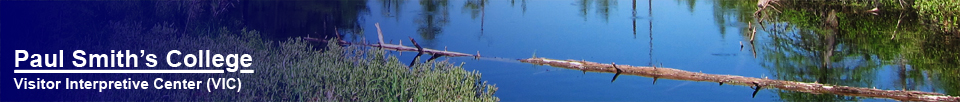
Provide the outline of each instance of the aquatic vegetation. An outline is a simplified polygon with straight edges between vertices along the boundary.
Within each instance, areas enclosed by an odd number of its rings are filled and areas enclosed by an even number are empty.
[[[330,43],[324,53],[318,53],[312,58],[305,58],[303,64],[310,65],[318,65],[318,67],[293,69],[285,73],[294,72],[292,77],[312,77],[317,79],[305,78],[296,79],[292,84],[297,86],[296,90],[302,91],[304,95],[319,98],[314,100],[346,100],[355,101],[359,100],[388,101],[406,101],[410,100],[419,101],[498,101],[492,95],[497,88],[480,81],[480,75],[477,71],[470,72],[446,62],[437,62],[433,61],[415,65],[409,69],[395,57],[385,55],[384,51],[372,49],[365,52],[355,47],[343,47]],[[292,45],[306,44],[302,41],[292,41]],[[324,63],[311,63],[319,61]],[[304,86],[306,85],[317,85],[315,86]],[[315,92],[323,92],[318,94]]]
[[[493,95],[498,88],[480,80],[480,73],[475,71],[467,71],[460,67],[447,62],[431,61],[408,67],[393,56],[385,54],[383,50],[374,48],[364,49],[360,46],[341,46],[334,42],[330,42],[319,51],[308,41],[296,38],[278,42],[266,40],[262,40],[258,31],[244,29],[236,31],[225,28],[209,30],[218,34],[199,34],[183,33],[171,24],[158,24],[148,31],[138,27],[140,23],[114,22],[112,27],[116,33],[111,38],[122,38],[114,45],[126,49],[167,50],[171,49],[186,50],[210,50],[214,53],[228,52],[233,53],[246,53],[256,57],[251,68],[257,72],[252,74],[134,74],[121,76],[136,79],[146,79],[160,77],[185,78],[207,78],[230,77],[242,79],[244,88],[238,92],[234,90],[214,90],[210,92],[195,90],[172,90],[168,91],[146,90],[133,90],[123,93],[107,93],[114,97],[127,97],[114,99],[128,99],[134,96],[163,96],[150,99],[130,99],[134,100],[179,100],[234,101],[386,101],[390,102],[407,101],[499,101]]]

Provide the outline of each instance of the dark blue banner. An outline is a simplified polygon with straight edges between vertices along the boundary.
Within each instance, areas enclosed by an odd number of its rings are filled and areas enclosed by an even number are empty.
[[[0,21],[2,36],[2,68],[2,80],[0,91],[3,101],[112,101],[116,100],[137,101],[212,100],[238,100],[237,95],[258,87],[246,78],[257,78],[256,68],[259,55],[254,53],[254,49],[239,43],[260,43],[257,41],[246,41],[241,38],[242,34],[221,33],[241,30],[218,26],[217,22],[208,20],[214,16],[223,15],[216,11],[190,11],[207,9],[176,9],[180,6],[191,6],[193,2],[168,2],[154,1],[132,2],[11,2],[5,1],[0,4],[3,12]],[[246,37],[254,40],[259,37]]]

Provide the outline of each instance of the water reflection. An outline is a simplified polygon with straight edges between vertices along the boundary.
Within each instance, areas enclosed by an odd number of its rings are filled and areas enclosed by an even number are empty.
[[[527,0],[519,0],[521,4],[521,9],[522,13],[524,13],[525,15],[527,8]],[[511,0],[511,7],[514,7],[517,0]]]
[[[217,34],[233,34],[246,36],[243,40],[248,41],[246,47],[230,46],[236,48],[227,52],[246,53],[255,49],[261,54],[274,50],[269,44],[260,44],[259,38],[249,36],[259,36],[260,34],[243,35],[258,30],[265,39],[286,41],[290,37],[310,36],[315,37],[333,37],[337,33],[360,34],[359,16],[366,12],[366,0],[285,1],[209,0],[167,1],[114,1],[96,2],[86,1],[44,2],[28,1],[14,2],[2,1],[13,5],[3,5],[3,12],[14,11],[13,14],[3,15],[4,21],[18,21],[12,23],[18,27],[16,31],[7,33],[7,36],[32,37],[28,39],[12,40],[25,45],[17,45],[13,47],[24,46],[28,49],[91,50],[100,51],[110,49],[146,50],[147,52],[165,50],[193,50],[201,48],[217,52],[222,46],[209,46],[222,44],[208,44],[218,42],[211,39],[199,41],[208,37],[215,39],[236,39],[234,38],[215,38]],[[60,90],[62,91],[28,92],[17,98],[47,100],[200,100],[215,100],[227,98],[222,96],[235,96],[236,94],[201,93],[197,91],[177,90],[162,91],[158,90],[134,90],[100,93],[83,90]],[[137,79],[145,76],[195,78],[211,76],[207,74],[121,74],[82,74],[48,74],[43,77],[110,79],[120,77]],[[64,94],[65,97],[50,98],[39,95],[46,93]],[[169,40],[171,39],[189,39],[194,41],[175,41],[157,44],[156,40]],[[283,99],[296,99],[301,96],[290,96]],[[274,83],[258,83],[254,81],[254,86]],[[270,85],[265,85],[266,89],[277,88]],[[287,84],[278,83],[281,88]],[[167,65],[158,68],[167,69]],[[147,69],[153,68],[141,67]]]
[[[478,36],[478,38],[482,36],[483,34],[483,29],[485,22],[485,15],[486,17],[485,10],[485,6],[490,2],[486,0],[466,0],[463,6],[463,11],[465,12],[469,12],[470,14],[472,19],[477,19],[478,15],[480,17],[481,21],[480,32],[480,36]]]
[[[764,74],[776,79],[864,87],[876,87],[884,89],[929,90],[960,96],[959,80],[960,62],[956,56],[960,56],[960,37],[929,31],[917,20],[915,14],[893,11],[881,12],[880,16],[861,12],[856,8],[828,10],[835,7],[803,6],[805,4],[784,2],[784,7],[777,7],[783,12],[766,12],[771,15],[763,24],[769,26],[757,28],[761,33],[756,43],[745,45],[760,54],[759,64],[771,73]],[[156,8],[157,15],[166,15],[161,17],[184,19],[175,23],[191,29],[225,26],[248,27],[278,38],[301,36],[317,36],[336,33],[362,33],[360,24],[367,9],[365,0],[330,0],[328,1],[295,1],[187,2],[160,2]],[[424,39],[423,44],[427,46],[461,44],[472,47],[471,42],[449,42],[449,44],[436,44],[445,27],[453,27],[449,12],[450,6],[456,6],[461,1],[437,0],[421,0],[417,1],[409,0],[379,0],[382,5],[382,17],[395,19],[398,23],[402,15],[413,15],[416,33],[411,36],[418,35]],[[696,22],[697,24],[706,23],[714,23],[719,29],[721,37],[727,37],[728,33],[739,32],[741,39],[751,39],[750,29],[744,25],[757,24],[757,19],[753,15],[753,11],[757,9],[755,1],[731,0],[712,0],[715,22]],[[567,12],[575,21],[576,15],[583,17],[584,21],[596,16],[612,26],[620,22],[607,22],[624,18],[612,17],[610,13],[616,13],[617,0],[576,0]],[[467,14],[473,19],[480,19],[481,37],[485,24],[504,24],[504,20],[484,19],[488,16],[504,16],[501,11],[486,12],[495,8],[487,8],[496,4],[507,4],[494,0],[463,0],[463,14]],[[784,91],[776,91],[777,95],[783,100],[796,101],[841,101],[860,100],[863,98],[821,94],[814,94]],[[626,55],[647,50],[648,66],[653,66],[653,38],[654,34],[652,1],[648,1],[648,22],[649,42],[650,48],[638,48],[638,52],[622,53],[612,53]],[[674,41],[665,33],[684,32],[673,30],[674,25],[657,26],[658,41]],[[503,48],[531,47],[518,45],[531,42],[505,40],[494,44],[508,42],[512,45],[497,45],[488,49],[462,48],[468,50],[495,51],[494,47],[509,46]],[[163,7],[180,6],[203,5],[197,8],[226,8],[197,10],[169,11]],[[419,4],[421,12],[403,14],[403,4]],[[686,7],[693,14],[698,0],[682,0],[677,4]],[[530,41],[556,43],[560,46],[579,45],[564,42],[575,42],[537,39],[523,39]],[[518,1],[524,15],[527,10],[527,0],[511,0],[509,5],[514,6]],[[637,32],[637,20],[643,20],[638,17],[632,19],[634,37]],[[633,0],[633,17],[638,16],[637,9],[638,1]],[[669,43],[658,44],[666,51],[671,51]],[[657,54],[669,55],[671,53],[697,53],[695,52],[666,52]],[[669,6],[664,6],[657,11],[670,11]],[[501,55],[529,55],[525,51],[523,54],[509,53]],[[647,43],[646,39],[636,39],[631,41]],[[601,53],[616,52],[611,50],[596,50]],[[656,12],[660,15],[668,15],[673,12]],[[555,54],[570,54],[566,52],[547,52]],[[603,46],[587,40],[582,42]],[[519,20],[519,24],[534,24]],[[523,30],[538,33],[543,30]],[[629,33],[629,29],[614,33]],[[602,54],[592,54],[602,60]],[[554,15],[527,15],[541,17]],[[524,36],[505,36],[507,37],[524,38]],[[887,68],[891,68],[892,72],[883,72]],[[612,39],[596,37],[587,39]],[[570,36],[558,36],[559,40]],[[894,39],[890,39],[893,34],[898,34]],[[618,26],[628,29],[626,24]],[[498,34],[502,35],[523,35],[521,34]],[[552,72],[546,74],[555,74],[564,72]],[[881,77],[885,75],[891,75],[896,77]],[[658,19],[666,22],[670,19]],[[169,16],[165,13],[176,13]],[[619,77],[623,80],[630,77]],[[507,70],[515,71],[521,68]],[[758,68],[750,70],[764,70]],[[647,88],[656,86],[643,86]]]
[[[917,36],[915,42],[912,43],[914,49],[907,50],[906,59],[908,59],[909,68],[923,71],[921,72],[907,72],[905,76],[911,80],[905,80],[906,81],[918,81],[929,80],[932,85],[932,90],[943,92],[950,95],[960,95],[960,73],[960,58],[956,57],[960,55],[960,36],[947,34],[940,32],[925,36]]]
[[[405,2],[405,0],[378,0],[380,1],[382,5],[381,9],[382,13],[383,16],[389,18],[395,18],[396,21],[399,21],[399,19],[402,13],[399,11],[403,11],[402,10],[401,4],[402,6]]]
[[[932,34],[925,29],[910,13],[901,18],[889,11],[876,15],[860,12],[858,8],[826,6],[802,6],[809,3],[794,3],[784,2],[782,7],[776,7],[783,12],[769,11],[763,23],[759,23],[753,14],[756,9],[756,1],[713,0],[714,23],[719,29],[721,37],[727,37],[728,33],[738,32],[742,39],[752,39],[748,25],[762,24],[767,26],[756,28],[759,32],[756,43],[746,45],[759,54],[758,63],[763,69],[749,69],[752,70],[771,70],[766,75],[776,79],[862,87],[875,87],[883,89],[932,90],[956,95],[957,85],[956,58],[937,56],[957,56],[956,37]],[[447,25],[467,18],[450,18],[448,7],[460,8],[459,1],[437,0],[419,0],[421,10],[414,19],[416,24],[416,34],[425,39],[425,46],[444,39],[439,37],[445,27],[458,27],[463,25]],[[618,19],[609,15],[615,13],[617,2],[608,0],[574,0],[571,9],[564,12],[583,17],[585,22],[590,18],[601,18],[605,22]],[[462,6],[464,17],[468,16],[474,20],[480,19],[481,37],[485,24],[503,24],[507,20],[485,19],[486,16],[499,17],[505,16],[499,9],[486,7],[506,3],[493,0],[464,0]],[[863,97],[853,97],[824,94],[814,94],[784,91],[776,91],[778,98],[790,101],[850,101],[863,100]],[[648,1],[650,46],[649,57],[653,60],[653,39],[652,1]],[[386,15],[399,15],[400,6],[383,6],[384,8],[393,7],[395,9],[384,9],[385,13],[384,17],[395,17]],[[697,1],[687,0],[678,3],[694,13]],[[514,6],[519,1],[523,12],[526,12],[526,0],[510,0],[510,5]],[[451,42],[439,45],[471,45],[473,42]],[[541,39],[524,39],[532,41],[556,43],[570,41],[545,41]],[[637,1],[633,1],[633,16],[643,15],[637,13]],[[637,33],[637,22],[639,18],[633,18],[633,34]],[[398,5],[403,2],[383,1],[384,5]],[[658,27],[658,34],[670,31],[667,27]],[[895,39],[889,39],[895,30],[899,36]],[[469,50],[491,51],[491,49],[478,48]],[[517,21],[521,24],[537,25],[529,22]],[[529,43],[521,41],[504,41],[512,43]],[[504,45],[511,49],[518,46]],[[907,19],[900,24],[899,19]],[[651,60],[647,65],[654,65]],[[539,17],[548,15],[531,15]],[[657,15],[670,15],[661,13]],[[522,38],[522,36],[509,36]]]
[[[871,55],[856,51],[853,46],[842,43],[832,43],[837,41],[835,34],[829,30],[820,30],[796,29],[794,30],[782,30],[770,32],[771,41],[767,43],[760,43],[758,51],[762,55],[761,59],[766,60],[760,64],[769,70],[773,71],[773,76],[779,79],[806,82],[817,82],[826,84],[862,87],[872,87],[876,72],[879,67],[879,61],[873,60]],[[795,101],[847,101],[856,100],[856,98],[842,96],[822,94],[819,95],[815,94],[796,92],[779,91],[780,99]]]
[[[806,82],[815,82],[834,85],[839,85],[861,87],[875,87],[874,80],[878,71],[881,67],[881,61],[877,59],[877,55],[859,47],[848,39],[858,39],[840,35],[854,35],[857,33],[850,33],[838,32],[837,21],[837,13],[833,10],[798,10],[795,12],[804,12],[797,15],[792,14],[794,10],[786,10],[780,16],[776,16],[768,22],[769,28],[760,28],[766,30],[770,39],[766,42],[760,42],[758,46],[759,53],[763,56],[762,59],[767,61],[761,63],[762,66],[772,71],[774,77],[779,79]],[[853,101],[863,99],[859,97],[854,97],[824,94],[817,94],[783,91],[777,92],[781,99],[791,101]],[[793,17],[804,17],[807,19],[776,21],[782,18],[791,18]],[[790,23],[788,24],[778,24],[776,23]]]
[[[678,2],[677,0],[678,4],[685,2],[687,4],[683,6],[687,6],[690,13],[693,13],[695,10],[696,5],[697,1],[698,0],[678,0]]]
[[[771,71],[768,75],[778,79],[864,87],[876,87],[884,89],[918,90],[943,92],[952,95],[960,95],[960,74],[960,57],[960,35],[947,34],[926,28],[916,15],[906,11],[891,10],[881,11],[878,15],[862,12],[877,4],[861,7],[838,7],[834,5],[811,5],[819,2],[783,2],[779,12],[767,12],[770,16],[763,24],[769,26],[759,28],[762,36],[757,36],[756,51],[763,57],[757,57],[764,68]],[[272,38],[279,39],[301,36],[321,37],[341,33],[361,34],[363,30],[360,26],[368,9],[366,0],[279,1],[243,1],[218,0],[214,1],[166,1],[120,2],[85,4],[61,4],[53,5],[80,9],[54,10],[60,8],[36,8],[51,15],[75,15],[73,19],[61,18],[49,18],[54,20],[38,21],[37,25],[59,29],[29,29],[41,33],[78,32],[96,34],[108,32],[102,25],[109,21],[139,22],[147,26],[169,23],[182,30],[176,33],[201,33],[221,27],[236,28],[246,27],[260,31]],[[413,15],[416,33],[424,39],[424,45],[433,46],[445,27],[452,27],[449,9],[462,1],[456,0],[380,0],[382,16],[400,21],[401,16]],[[751,15],[756,8],[756,1],[732,0],[712,0],[715,22],[695,22],[698,23],[714,23],[719,29],[721,38],[738,31],[741,39],[750,39],[748,24],[756,24],[758,19]],[[617,30],[628,29],[626,24],[618,25],[608,20],[630,22],[611,15],[617,12],[617,0],[575,0],[566,12],[573,18],[580,16],[586,21],[591,18],[601,18],[605,22],[622,27],[602,26]],[[462,0],[464,14],[481,21],[481,33],[488,24],[504,24],[505,20],[484,19],[488,16],[504,16],[502,12],[489,10],[501,10],[486,7],[496,4],[506,5],[508,1],[485,0]],[[625,55],[635,53],[639,56],[649,57],[647,66],[655,65],[653,58],[654,35],[652,1],[648,1],[648,21],[649,42],[640,39],[630,40],[651,48],[637,48],[639,52],[617,53]],[[859,100],[855,97],[787,92],[777,92],[783,100]],[[676,27],[665,24],[656,28],[659,41],[674,40],[664,33],[683,32],[670,29]],[[531,41],[555,43],[559,46],[576,45],[568,42],[589,43],[593,45],[603,45],[589,41],[564,41],[536,39],[522,39]],[[511,6],[519,5],[524,14],[530,8],[538,7],[538,2],[528,4],[528,0],[509,0]],[[706,1],[682,0],[678,4],[691,12],[695,11],[696,4]],[[404,13],[404,4],[420,5],[421,12]],[[633,18],[633,33],[644,32],[636,26],[643,25],[643,19]],[[633,17],[639,16],[637,5],[642,5],[642,1],[633,0]],[[528,42],[503,40],[492,44],[507,42],[517,45]],[[604,36],[591,36],[583,39],[612,39]],[[669,52],[669,43],[657,44]],[[669,11],[671,6],[659,6],[658,10]],[[502,49],[475,49],[463,48],[469,50],[493,51]],[[76,37],[72,33],[52,37]],[[596,50],[601,53],[616,52],[611,50]],[[656,12],[660,15],[668,15],[673,12]],[[515,24],[534,24],[530,22],[519,21]],[[564,52],[550,52],[556,55],[570,53]],[[632,30],[624,30],[616,33],[628,33]],[[449,45],[464,44],[451,41]],[[538,33],[542,30],[523,30]],[[540,17],[553,15],[526,15]],[[81,11],[98,11],[89,14]],[[559,39],[567,36],[550,36]],[[562,7],[571,2],[562,2]],[[520,38],[525,36],[506,36]],[[666,22],[670,19],[658,19]],[[512,55],[529,55],[525,53]]]
[[[726,37],[728,27],[729,28],[738,28],[738,32],[751,32],[751,31],[746,24],[753,23],[755,22],[753,16],[751,16],[756,7],[753,3],[755,1],[743,0],[714,0],[713,12],[716,25],[719,29],[721,37]],[[743,38],[741,39],[750,39],[750,33],[740,33]]]
[[[811,5],[825,2],[782,2],[783,6],[777,6],[783,12],[771,11],[763,11],[769,18],[763,18],[763,24],[768,26],[758,28],[765,36],[757,36],[761,41],[756,43],[757,50],[761,55],[760,59],[765,60],[760,63],[764,68],[772,71],[773,77],[777,79],[862,87],[875,87],[884,89],[905,90],[925,90],[942,92],[952,95],[957,95],[958,70],[956,66],[958,61],[956,57],[941,57],[945,56],[957,56],[958,49],[956,39],[960,37],[944,34],[928,28],[919,21],[915,15],[905,11],[893,10],[881,12],[877,15],[861,11],[862,7],[838,7],[834,5]],[[728,27],[736,27],[742,32],[748,32],[750,28],[738,26],[742,24],[755,23],[759,19],[752,17],[752,12],[757,7],[748,1],[716,1],[714,11],[717,25],[722,31]],[[864,99],[859,97],[777,91],[781,99],[791,101],[847,101]],[[889,84],[876,79],[886,80],[885,75],[893,76]],[[751,36],[747,33],[740,33],[745,40]],[[880,71],[886,69],[893,71],[889,73],[884,73]],[[729,22],[733,20],[738,22]]]
[[[588,15],[591,9],[595,9],[596,14],[602,18],[604,22],[605,22],[609,21],[610,15],[610,13],[616,10],[611,8],[616,8],[617,4],[617,2],[616,1],[608,0],[579,0],[573,3],[573,4],[577,5],[578,8],[579,6],[579,11],[580,16],[584,18],[584,21],[587,21]]]
[[[244,25],[252,29],[256,29],[277,39],[283,39],[294,36],[335,36],[336,33],[347,34],[359,34],[363,32],[359,25],[360,21],[359,16],[365,14],[370,11],[366,5],[366,0],[324,0],[322,1],[242,1],[236,10],[241,16],[233,16],[241,19],[225,19],[222,21],[229,22],[240,21]]]
[[[758,28],[760,34],[756,43],[746,45],[760,55],[758,63],[763,69],[749,69],[753,70],[771,70],[766,75],[776,79],[862,87],[877,87],[883,89],[928,90],[943,92],[953,95],[958,95],[958,58],[948,56],[960,56],[960,46],[955,35],[944,35],[927,31],[914,15],[908,13],[901,17],[892,11],[882,12],[879,16],[862,12],[858,8],[826,6],[803,6],[811,2],[797,3],[784,2],[782,7],[777,8],[783,12],[768,11],[769,17],[761,23],[752,15],[756,9],[756,1],[718,0],[712,2],[715,21],[705,23],[714,23],[719,29],[721,38],[728,34],[739,31],[741,39],[751,39],[750,30],[746,25],[754,24],[763,24],[768,26]],[[442,39],[438,37],[445,27],[457,27],[461,25],[448,25],[451,21],[449,12],[450,6],[458,6],[459,1],[437,0],[418,0],[421,12],[415,12],[416,34],[426,40],[422,44],[430,46]],[[579,16],[585,21],[596,16],[606,22],[619,19],[609,14],[616,12],[617,0],[574,0],[571,9],[564,12]],[[463,0],[462,12],[473,20],[480,19],[481,37],[485,23],[502,24],[507,20],[484,19],[488,16],[505,16],[496,8],[485,8],[497,4],[507,4],[492,0]],[[814,94],[784,91],[776,91],[777,96],[783,100],[792,101],[852,101],[865,99],[861,97],[853,97],[824,94]],[[391,17],[400,18],[402,3],[414,1],[390,0],[380,0],[383,5],[383,17]],[[652,1],[648,1],[649,45],[649,65],[653,66],[653,38]],[[679,1],[679,5],[684,6],[693,14],[698,1],[694,0]],[[511,0],[509,5],[514,6],[520,1],[521,10],[526,14],[527,8],[527,0]],[[524,39],[539,42],[561,43],[570,41],[555,41],[539,39]],[[471,45],[471,42],[451,42],[443,45]],[[638,16],[637,9],[638,2],[633,0],[633,17]],[[658,33],[669,33],[670,29],[658,26]],[[637,18],[633,18],[633,34],[637,33]],[[502,45],[498,45],[489,49],[466,49],[486,51],[496,50]],[[516,41],[504,41],[513,44],[530,42]],[[900,35],[891,40],[892,32]],[[503,45],[507,48],[515,48],[519,46]],[[536,24],[520,21],[520,24]],[[539,17],[553,15],[530,15]],[[523,36],[507,36],[510,37],[523,38]],[[889,68],[894,70],[888,72],[883,72]],[[664,11],[671,9],[665,6]],[[553,52],[564,54],[566,52]],[[668,15],[661,13],[657,15]]]
[[[463,11],[465,12],[469,12],[470,16],[472,19],[476,19],[479,17],[481,17],[485,9],[484,7],[490,2],[486,0],[466,0],[464,3],[463,7]]]
[[[449,19],[448,0],[421,0],[420,2],[422,13],[420,13],[420,17],[415,20],[416,23],[420,25],[417,30],[421,37],[429,41],[426,45],[433,45],[431,40],[435,39],[437,35],[441,34],[444,26],[450,21]]]

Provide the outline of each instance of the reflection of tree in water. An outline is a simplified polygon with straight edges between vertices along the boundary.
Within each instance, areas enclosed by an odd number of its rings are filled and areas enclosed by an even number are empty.
[[[716,23],[721,35],[721,37],[725,37],[727,28],[730,27],[743,28],[738,30],[741,32],[751,32],[747,27],[746,23],[751,23],[754,19],[752,15],[753,12],[756,8],[755,1],[745,0],[715,0],[713,8],[714,16]],[[750,37],[749,33],[740,33],[742,37]],[[746,38],[744,39],[750,39]]]
[[[580,0],[576,2],[577,6],[580,7],[579,12],[580,16],[584,17],[584,21],[588,20],[587,19],[587,15],[589,10],[588,10],[592,2],[592,0]]]
[[[924,80],[930,80],[935,90],[944,92],[949,95],[960,95],[960,56],[960,36],[945,34],[941,32],[931,32],[924,36],[912,37],[917,39],[911,47],[917,47],[907,51],[909,55],[905,54],[907,60],[909,58],[909,65],[913,68],[923,71],[927,76],[919,76],[930,78]],[[907,75],[911,75],[908,70]],[[914,78],[913,80],[919,80]]]
[[[527,0],[519,0],[521,3],[521,9],[522,13],[526,14],[525,13],[527,9]],[[517,0],[511,0],[511,7],[515,6],[515,4]]]
[[[608,0],[597,0],[597,13],[605,20],[603,21],[608,21],[610,15],[609,15],[612,10],[611,9],[611,8],[616,6],[617,2],[616,1]]]
[[[383,14],[381,14],[385,17],[389,18],[390,17],[394,17],[398,22],[400,17],[402,7],[401,7],[405,1],[406,0],[378,0],[380,1],[382,5],[381,10]]]
[[[276,38],[283,39],[293,36],[311,36],[332,35],[339,30],[341,34],[345,33],[358,34],[362,33],[359,24],[359,16],[364,13],[369,12],[366,6],[366,0],[323,0],[319,1],[246,1],[242,2],[237,11],[242,11],[242,22],[248,27],[259,30],[265,34],[272,35]]]
[[[844,29],[839,29],[838,42],[853,46],[875,56],[866,58],[874,58],[881,61],[883,65],[890,65],[895,73],[881,73],[885,74],[892,74],[896,77],[892,83],[895,89],[915,90],[924,85],[931,85],[931,90],[943,92],[950,95],[960,95],[960,64],[960,52],[960,36],[944,34],[942,30],[927,27],[930,25],[924,25],[914,12],[907,10],[902,11],[892,10],[875,15],[858,11],[875,7],[871,5],[864,7],[838,7],[829,5],[819,6],[793,6],[816,4],[816,2],[802,2],[796,3],[784,2],[784,14],[794,21],[789,22],[802,22],[795,19],[816,19],[814,15],[823,15],[825,11],[813,11],[819,8],[854,8],[852,9],[838,9],[839,26]],[[880,6],[891,7],[900,5],[889,1],[883,1]],[[807,12],[797,12],[791,9],[805,10]],[[799,23],[799,25],[813,25],[810,23]]]
[[[814,29],[793,29],[795,30],[772,31],[770,35],[771,42],[758,43],[758,52],[763,55],[762,59],[767,60],[760,64],[773,72],[775,77],[779,79],[785,80],[807,82],[817,82],[826,84],[863,87],[873,87],[872,82],[877,70],[880,66],[880,62],[875,60],[874,56],[861,52],[852,45],[847,45],[842,42],[832,45],[827,42],[833,42],[838,41],[832,31],[828,30]],[[782,91],[778,91],[780,97],[785,100],[798,101],[846,101],[857,100],[858,98],[843,96],[824,94],[814,94],[798,92]]]
[[[816,82],[833,85],[839,85],[861,87],[874,87],[873,81],[881,64],[876,55],[853,44],[846,39],[856,39],[854,38],[847,38],[838,29],[835,13],[828,11],[804,11],[807,12],[818,12],[826,15],[799,15],[785,14],[780,17],[792,17],[801,16],[805,18],[791,20],[806,21],[805,24],[777,25],[772,30],[768,30],[770,40],[767,42],[758,42],[758,53],[762,55],[763,62],[761,62],[762,67],[772,70],[775,78],[785,80],[805,82]],[[780,98],[786,101],[853,101],[861,99],[860,97],[854,97],[826,94],[815,94],[787,91],[777,91]]]
[[[871,5],[865,7],[834,5],[822,5],[829,2],[789,2],[780,2],[784,5],[778,7],[783,13],[771,13],[772,17],[766,19],[764,24],[768,25],[766,29],[758,28],[769,33],[770,41],[763,40],[757,41],[760,53],[764,54],[763,59],[768,61],[763,63],[765,67],[773,71],[777,78],[810,82],[817,81],[821,83],[872,87],[868,78],[875,74],[891,74],[896,77],[891,81],[893,85],[884,84],[875,87],[888,89],[919,90],[924,85],[931,85],[930,90],[937,92],[944,92],[950,95],[960,95],[960,89],[957,85],[960,81],[960,70],[958,58],[949,56],[960,56],[960,41],[954,40],[960,37],[942,34],[928,28],[917,20],[916,14],[909,11],[888,10],[879,15],[868,14],[858,11],[875,7]],[[714,3],[714,12],[718,25],[722,29],[726,26],[739,28],[741,32],[750,32],[745,23],[751,22],[757,24],[752,14],[756,7],[756,1],[719,0]],[[852,100],[857,98],[829,95],[819,95],[789,92],[779,92],[780,97],[784,100],[816,100],[820,101],[837,100]],[[822,8],[834,8],[838,12],[836,21],[839,29],[829,29],[823,21],[829,15],[829,11]],[[893,72],[889,73],[870,72],[880,66],[889,66]],[[834,41],[835,50],[830,50],[829,41]],[[743,39],[749,39],[749,33],[741,33]],[[883,3],[887,6],[900,6],[895,3]],[[892,34],[896,34],[896,39],[891,39]],[[727,22],[734,19],[738,22]],[[838,34],[831,38],[830,34]],[[765,36],[756,36],[760,39]]]
[[[421,0],[420,3],[422,7],[422,12],[419,18],[414,21],[420,25],[417,30],[417,31],[423,38],[427,40],[431,40],[435,39],[437,35],[442,33],[442,29],[449,21],[448,16],[449,18],[449,12],[447,8],[449,0]]]
[[[682,3],[680,2],[685,2],[687,7],[688,7],[689,12],[692,13],[695,11],[696,4],[697,0],[679,0],[677,1],[679,5],[680,4]],[[740,1],[751,1],[749,0],[737,0]]]
[[[232,0],[167,0],[157,1],[152,0],[148,1],[112,2],[47,2],[51,4],[59,4],[52,8],[43,9],[63,9],[49,14],[56,14],[73,15],[62,19],[77,19],[75,20],[58,20],[65,30],[71,30],[75,28],[82,28],[87,30],[77,30],[83,32],[98,32],[105,31],[102,25],[109,21],[140,22],[148,27],[165,23],[169,23],[180,29],[179,33],[198,34],[212,34],[222,28],[235,30],[245,28],[262,32],[266,38],[281,39],[296,36],[311,36],[315,37],[334,36],[337,27],[342,33],[360,32],[358,19],[359,15],[367,11],[366,0],[331,0],[309,1],[284,1]],[[60,3],[74,3],[60,5]]]
[[[463,9],[464,12],[469,12],[471,16],[472,19],[477,19],[478,15],[480,17],[481,21],[480,32],[480,36],[478,36],[478,38],[483,36],[483,29],[485,22],[485,6],[490,2],[487,0],[468,0],[466,1],[465,1]]]
[[[481,17],[481,15],[483,12],[483,10],[487,3],[488,4],[489,4],[489,0],[466,0],[463,7],[463,12],[469,12],[470,16],[472,19],[476,19],[479,17]]]
[[[609,13],[612,12],[617,5],[617,2],[612,0],[580,0],[573,3],[576,4],[579,8],[579,12],[580,16],[584,17],[584,21],[586,21],[588,17],[587,16],[591,8],[591,7],[595,7],[597,15],[601,17],[604,21],[608,21],[609,17]]]

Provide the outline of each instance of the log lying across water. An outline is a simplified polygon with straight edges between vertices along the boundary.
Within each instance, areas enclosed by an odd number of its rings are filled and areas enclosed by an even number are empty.
[[[716,82],[721,85],[726,84],[739,85],[757,87],[754,91],[754,96],[761,88],[775,88],[785,90],[809,93],[818,94],[832,94],[852,96],[886,98],[904,101],[960,101],[960,97],[954,96],[950,96],[939,93],[916,91],[888,90],[843,86],[819,84],[820,83],[811,83],[757,78],[729,75],[705,74],[703,73],[686,71],[677,69],[652,67],[621,65],[606,64],[593,62],[570,60],[559,60],[543,58],[530,58],[526,59],[519,59],[519,61],[532,64],[547,65],[555,67],[579,70],[584,71],[613,73],[624,74],[641,76],[646,77],[651,77],[655,79],[662,78],[680,80],[697,81]]]

